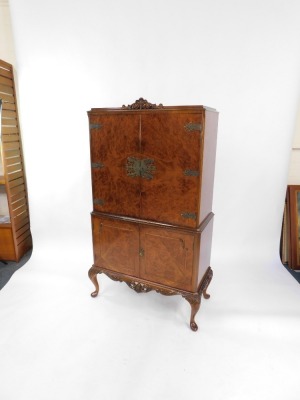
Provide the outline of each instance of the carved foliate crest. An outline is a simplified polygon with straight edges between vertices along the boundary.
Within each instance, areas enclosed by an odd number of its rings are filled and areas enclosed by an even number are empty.
[[[150,103],[146,100],[142,98],[140,98],[133,103],[133,104],[125,106],[124,104],[122,107],[122,109],[134,110],[145,109],[152,109],[161,108],[164,106],[161,104],[158,105]]]

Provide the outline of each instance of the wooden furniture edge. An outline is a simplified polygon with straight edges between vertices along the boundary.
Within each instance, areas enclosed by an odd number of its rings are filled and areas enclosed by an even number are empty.
[[[183,226],[168,224],[166,223],[147,220],[136,218],[125,216],[99,212],[97,211],[91,211],[91,215],[96,217],[100,217],[111,219],[118,220],[126,222],[139,224],[148,226],[164,228],[169,229],[174,229],[194,234],[203,232],[205,228],[209,223],[214,216],[214,212],[210,212],[206,217],[201,223],[198,228],[192,228]]]

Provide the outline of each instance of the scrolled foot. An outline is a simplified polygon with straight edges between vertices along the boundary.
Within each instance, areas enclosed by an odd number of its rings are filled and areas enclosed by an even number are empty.
[[[213,272],[210,266],[207,271],[206,275],[203,282],[202,283],[200,288],[200,292],[202,291],[203,296],[205,299],[209,299],[210,298],[210,294],[207,293],[207,289],[211,281],[213,276]]]
[[[195,321],[194,321],[190,323],[190,327],[192,331],[196,332],[198,330],[198,326]]]
[[[91,293],[91,297],[93,297],[93,298],[97,296],[99,292],[99,285],[97,279],[97,275],[99,272],[95,267],[91,267],[88,273],[88,275],[90,279],[93,283],[94,285],[96,290],[95,291]]]

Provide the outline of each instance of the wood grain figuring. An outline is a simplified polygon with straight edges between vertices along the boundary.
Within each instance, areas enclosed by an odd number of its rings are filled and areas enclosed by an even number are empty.
[[[94,128],[90,129],[91,154],[91,163],[100,163],[104,167],[92,169],[92,177],[93,199],[102,199],[104,203],[100,205],[94,204],[94,209],[99,211],[116,213],[134,216],[138,216],[140,208],[139,203],[139,181],[128,177],[126,171],[126,159],[139,150],[139,138],[140,120],[139,116],[133,115],[121,115],[114,118],[111,116],[91,116],[90,121],[90,126],[99,124],[100,128]]]
[[[89,117],[91,152],[91,169],[93,193],[93,210],[92,214],[93,234],[94,264],[89,272],[89,276],[95,287],[91,297],[97,296],[100,290],[96,275],[104,272],[112,280],[124,282],[137,293],[146,293],[152,290],[165,295],[181,294],[191,305],[190,327],[195,332],[198,328],[195,317],[200,307],[202,297],[209,298],[206,290],[212,278],[212,272],[210,265],[213,214],[211,210],[215,155],[217,123],[218,114],[214,110],[199,106],[166,107],[140,99],[131,105],[120,108],[93,109],[88,113]]]
[[[147,280],[185,290],[192,291],[193,266],[193,247],[194,235],[185,235],[179,232],[163,230],[158,228],[150,228],[140,227],[140,245],[144,252],[143,256],[140,259],[140,277]]]
[[[124,223],[117,221],[93,217],[93,229],[94,251],[95,264],[111,270],[135,276],[138,276],[139,266],[139,240],[138,227],[133,224]]]
[[[185,125],[192,121],[199,123],[202,121],[202,114],[179,113],[165,113],[142,115],[142,138],[141,149],[144,157],[154,159],[156,168],[154,179],[150,181],[142,180],[141,218],[164,222],[168,222],[180,225],[195,227],[197,226],[197,220],[184,218],[181,213],[188,212],[197,214],[198,210],[199,186],[199,178],[185,176],[184,171],[188,169],[191,170],[199,171],[199,153],[201,134],[199,131],[190,133],[185,130]]]

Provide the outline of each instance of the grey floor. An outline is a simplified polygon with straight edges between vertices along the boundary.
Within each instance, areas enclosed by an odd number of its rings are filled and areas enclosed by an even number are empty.
[[[289,268],[288,264],[284,264],[284,266],[288,271],[294,278],[297,282],[298,281],[299,284],[300,282],[300,271],[295,271],[290,268]]]
[[[32,249],[30,251],[26,253],[18,263],[9,261],[8,262],[2,261],[0,261],[0,290],[7,284],[14,273],[20,268],[25,265],[28,260],[30,259],[32,253]]]
[[[243,250],[231,257],[219,252],[212,252],[213,279],[208,291],[212,298],[203,301],[196,320],[200,329],[195,333],[189,329],[190,305],[179,296],[169,297],[157,293],[137,294],[124,284],[99,275],[100,293],[96,299],[89,296],[94,288],[87,274],[93,260],[89,241],[57,241],[39,241],[28,263],[17,271],[1,292],[0,301],[1,399],[10,400],[100,400],[140,399],[147,400],[189,400],[199,397],[211,400],[299,400],[299,386],[300,300],[299,284],[278,260],[267,260],[262,256],[246,257]]]

